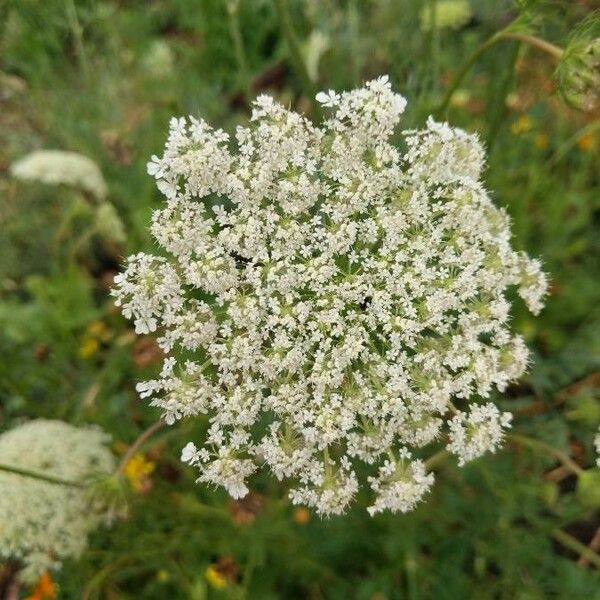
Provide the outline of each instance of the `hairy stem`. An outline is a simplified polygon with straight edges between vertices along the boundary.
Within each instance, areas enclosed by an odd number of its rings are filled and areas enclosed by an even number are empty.
[[[564,51],[563,49],[539,37],[520,32],[512,31],[505,31],[501,33],[501,39],[510,39],[522,42],[537,48],[549,54],[555,58],[560,59]]]
[[[53,476],[44,474],[21,468],[8,465],[0,464],[0,471],[2,471],[50,483],[72,487],[77,487],[81,488],[85,486],[82,483],[68,480]]]
[[[463,64],[454,78],[440,106],[436,112],[439,116],[443,115],[446,111],[454,94],[462,82],[464,78],[482,55],[484,54],[486,50],[496,43],[500,39],[500,35],[498,32],[484,42],[481,46],[479,46]]]
[[[161,419],[143,431],[129,448],[123,457],[115,473],[117,475],[121,475],[124,471],[128,463],[137,452],[142,445],[156,432],[163,427],[164,423]]]
[[[542,39],[532,35],[520,32],[510,30],[512,24],[493,35],[475,50],[471,56],[464,62],[447,91],[445,96],[440,106],[436,112],[440,116],[445,113],[449,105],[454,94],[466,75],[482,55],[492,46],[499,41],[504,40],[513,40],[528,44],[545,52],[557,59],[561,57],[564,51],[560,48]]]

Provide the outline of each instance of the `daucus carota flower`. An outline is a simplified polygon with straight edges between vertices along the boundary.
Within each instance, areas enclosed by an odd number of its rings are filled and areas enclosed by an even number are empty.
[[[100,199],[105,198],[107,191],[107,187],[101,171],[97,164],[92,159],[78,153],[59,150],[38,150],[30,153],[11,165],[10,172],[15,178],[27,181],[35,181],[52,185],[67,185],[81,188]]]
[[[559,91],[566,102],[575,108],[587,111],[592,111],[597,108],[600,101],[600,21],[597,13],[581,22],[572,32],[567,46],[560,57],[555,74]]]
[[[79,556],[86,546],[88,534],[106,519],[106,513],[95,508],[86,489],[41,480],[0,470],[0,557],[18,560],[24,566],[22,578],[34,582],[44,571],[59,568],[62,560]],[[0,435],[0,464],[18,468],[72,482],[83,483],[91,478],[110,473],[114,468],[113,456],[106,446],[109,437],[97,428],[78,428],[60,421],[38,419],[21,425]]]
[[[511,248],[508,214],[494,206],[480,180],[485,154],[476,136],[429,119],[425,129],[406,131],[404,153],[389,142],[407,102],[393,91],[386,76],[350,92],[327,91],[316,95],[328,117],[320,128],[264,95],[255,100],[250,127],[238,127],[234,139],[198,119],[172,119],[164,156],[154,156],[148,166],[167,202],[153,214],[152,232],[164,256],[132,255],[113,292],[125,315],[133,320],[138,332],[158,331],[160,344],[168,355],[159,378],[137,385],[141,395],[163,409],[165,421],[207,414],[211,424],[201,449],[191,442],[183,449],[182,460],[199,468],[201,481],[223,486],[236,498],[248,493],[247,478],[263,466],[279,480],[289,480],[291,501],[312,506],[322,515],[344,513],[359,489],[358,463],[365,463],[374,499],[369,511],[408,511],[429,491],[434,479],[416,453],[450,431],[450,449],[465,460],[497,447],[509,419],[476,402],[520,376],[527,365],[527,351],[521,337],[510,332],[507,290],[514,287],[534,314],[540,310],[547,284],[538,262]],[[471,406],[471,416],[457,419],[456,412]]]
[[[503,439],[505,429],[510,428],[512,417],[511,413],[501,413],[492,402],[485,405],[474,405],[467,416],[461,411],[449,421],[449,436],[450,442],[447,449],[458,456],[458,461],[461,466],[489,451],[494,452]]]

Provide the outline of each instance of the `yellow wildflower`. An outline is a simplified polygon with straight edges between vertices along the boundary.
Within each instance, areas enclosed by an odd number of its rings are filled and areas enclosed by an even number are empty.
[[[596,141],[595,137],[591,134],[587,134],[580,137],[577,141],[577,145],[582,152],[588,152],[594,149],[596,145]]]
[[[168,571],[164,569],[160,569],[156,574],[156,578],[158,582],[162,583],[166,583],[170,579],[170,575]]]
[[[227,580],[218,570],[215,565],[210,565],[205,572],[205,576],[209,584],[213,587],[217,589],[223,589],[227,584]]]
[[[83,338],[83,340],[79,348],[79,353],[80,357],[87,359],[94,355],[100,348],[100,344],[98,340],[94,338],[90,337]]]
[[[519,134],[525,133],[531,130],[533,126],[533,121],[530,116],[526,114],[522,114],[511,126],[511,132],[516,135],[521,135]]]
[[[155,463],[146,459],[145,455],[138,453],[133,456],[127,463],[124,470],[124,473],[133,489],[138,493],[142,493],[149,490],[150,480],[150,476],[155,469]]]

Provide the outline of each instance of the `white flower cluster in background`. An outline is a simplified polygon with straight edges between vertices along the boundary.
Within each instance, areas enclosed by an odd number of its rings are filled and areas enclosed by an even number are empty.
[[[116,281],[115,300],[140,333],[157,332],[159,344],[169,354],[159,378],[139,384],[138,391],[163,410],[165,421],[208,414],[210,424],[204,446],[187,445],[181,458],[200,469],[200,481],[225,487],[234,498],[248,493],[247,478],[263,465],[279,480],[288,480],[292,502],[309,504],[323,515],[344,513],[360,488],[356,465],[365,463],[374,500],[369,512],[411,510],[430,488],[434,478],[412,454],[450,432],[449,448],[462,463],[497,447],[510,420],[491,404],[479,405],[473,398],[488,398],[494,389],[502,390],[525,371],[529,354],[521,337],[510,332],[507,289],[514,287],[534,314],[540,310],[547,285],[539,262],[511,248],[508,214],[495,206],[479,180],[485,156],[477,137],[430,119],[423,130],[405,132],[405,152],[390,143],[407,101],[393,91],[386,76],[347,93],[323,92],[316,95],[328,116],[320,128],[266,96],[256,98],[250,127],[238,127],[234,138],[193,117],[172,120],[164,156],[153,157],[147,168],[166,197],[165,206],[154,213],[151,230],[164,255],[133,255]]]
[[[67,185],[81,188],[101,200],[106,196],[107,186],[100,169],[94,161],[86,156],[73,152],[58,150],[37,150],[27,155],[11,165],[10,170],[11,175],[18,179],[25,181],[35,181],[52,185]]]
[[[45,481],[0,470],[0,558],[17,560],[23,566],[22,579],[34,582],[43,571],[59,568],[62,560],[79,556],[86,547],[88,534],[106,519],[103,514],[95,510],[85,489]],[[110,438],[97,428],[78,428],[60,421],[38,419],[28,422],[0,435],[0,460],[1,464],[68,481],[81,483],[94,476],[110,473],[114,468],[114,458],[105,445]]]
[[[600,467],[600,428],[598,432],[595,436],[594,439],[594,444],[597,455],[598,455],[596,461],[597,466]]]

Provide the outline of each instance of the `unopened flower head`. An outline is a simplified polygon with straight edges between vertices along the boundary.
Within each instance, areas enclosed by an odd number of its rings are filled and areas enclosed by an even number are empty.
[[[600,20],[596,12],[588,18],[585,19],[575,28],[571,34],[569,43],[561,55],[556,71],[556,76],[559,91],[566,102],[575,108],[586,111],[594,111],[600,103]]]
[[[86,547],[88,534],[106,519],[104,513],[90,506],[90,498],[84,488],[48,482],[23,475],[0,471],[0,558],[17,560],[24,566],[22,577],[26,580],[35,581],[44,571],[59,568],[62,560],[79,556]],[[63,422],[41,419],[26,423],[0,435],[0,463],[69,482],[83,483],[91,478],[111,472],[114,468],[114,458],[106,446],[108,436],[96,428],[78,428]]]
[[[152,232],[164,255],[136,254],[116,280],[116,300],[141,334],[157,331],[159,343],[168,355],[159,378],[138,384],[139,393],[163,409],[166,421],[207,414],[211,424],[203,445],[187,444],[182,459],[200,469],[200,481],[223,486],[236,498],[248,493],[247,478],[264,465],[278,480],[289,480],[291,500],[313,506],[323,515],[344,513],[361,485],[356,466],[364,462],[374,499],[370,512],[410,510],[432,485],[433,479],[415,453],[452,430],[452,401],[466,407],[521,376],[527,364],[527,351],[521,337],[510,332],[507,290],[514,287],[534,313],[540,310],[547,282],[538,262],[511,248],[508,214],[494,206],[480,180],[485,154],[476,136],[429,119],[424,130],[405,131],[406,152],[390,144],[407,101],[393,91],[386,76],[350,92],[323,91],[316,96],[328,116],[320,128],[266,96],[256,98],[250,127],[238,127],[234,139],[196,118],[172,120],[165,152],[147,165],[167,201],[152,217]],[[484,452],[484,441],[470,430],[463,443],[478,446],[470,454]],[[492,439],[487,449],[494,449],[499,440]]]

